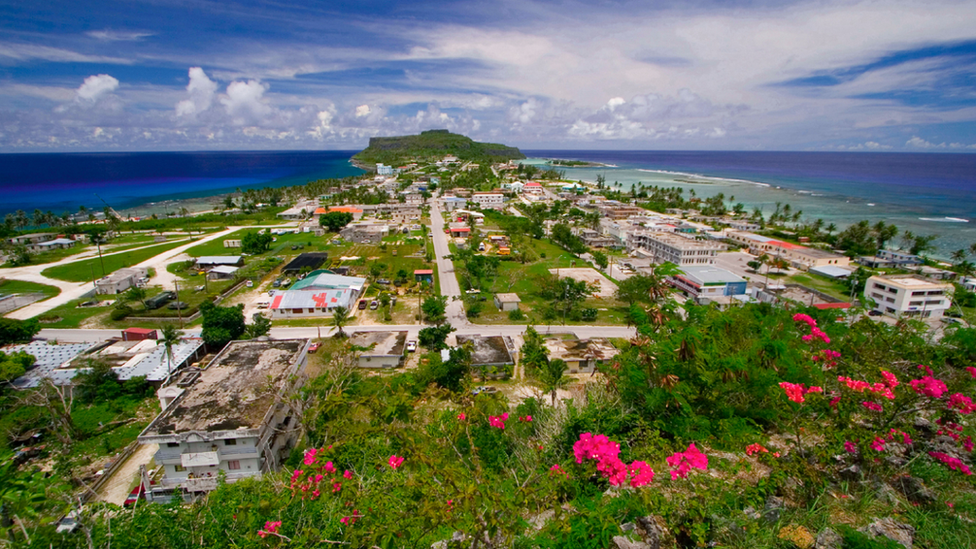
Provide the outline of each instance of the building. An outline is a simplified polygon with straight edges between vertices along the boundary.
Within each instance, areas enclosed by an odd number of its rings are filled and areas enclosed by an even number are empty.
[[[380,331],[378,332],[356,332],[350,338],[350,343],[356,347],[367,348],[359,355],[359,366],[363,368],[379,368],[383,369],[400,367],[405,359],[404,353],[406,346],[407,331],[400,331],[394,332]]]
[[[879,268],[898,267],[905,268],[916,267],[922,264],[922,260],[919,256],[902,252],[887,250],[881,250],[874,256],[866,256],[858,258],[858,262],[870,268]]]
[[[326,213],[348,213],[352,215],[354,221],[358,221],[362,218],[364,211],[363,209],[353,206],[330,206],[327,212],[323,209],[322,214]],[[318,214],[318,210],[315,212]]]
[[[741,231],[730,231],[727,236],[731,240],[748,248],[751,253],[758,255],[766,254],[770,256],[787,260],[793,267],[804,270],[808,270],[813,267],[834,266],[845,267],[850,265],[850,259],[845,256],[831,252],[778,240],[760,235]]]
[[[449,223],[449,231],[451,237],[462,238],[467,238],[470,234],[471,229],[466,224],[458,222]]]
[[[472,194],[472,201],[478,204],[483,209],[494,209],[499,210],[504,208],[504,194],[500,192],[476,192]]]
[[[467,199],[460,197],[450,196],[446,196],[441,198],[444,210],[449,212],[468,207],[467,206]]]
[[[138,328],[133,327],[122,330],[122,341],[139,341],[149,339],[155,340],[158,339],[158,335],[157,330],[154,329]]]
[[[744,279],[726,270],[712,266],[689,266],[682,268],[682,273],[668,278],[668,282],[687,297],[692,298],[699,304],[705,304],[719,297],[742,295],[746,293],[747,283]]]
[[[274,291],[269,307],[273,318],[294,318],[331,316],[336,308],[341,307],[351,309],[361,294],[367,280],[361,278],[338,275],[326,270],[311,272],[303,279],[293,284],[289,290]]]
[[[550,359],[562,359],[567,365],[568,373],[593,373],[597,365],[601,365],[618,354],[619,350],[614,347],[607,338],[574,339],[548,338],[543,341]]]
[[[140,280],[146,277],[148,272],[146,268],[123,268],[95,281],[96,294],[102,294],[113,295],[122,293],[130,288],[138,285]]]
[[[522,192],[526,193],[531,194],[541,195],[545,193],[545,189],[540,183],[532,181],[525,183],[522,187]]]
[[[358,244],[379,244],[383,238],[389,235],[389,226],[385,224],[353,224],[347,226],[340,231],[340,236],[345,239]]]
[[[228,239],[223,241],[223,246],[226,248],[242,248],[242,241],[239,239]]]
[[[497,308],[502,311],[511,311],[519,309],[520,297],[515,293],[500,293],[494,295],[494,303]]]
[[[24,246],[30,251],[39,251],[43,248],[38,247],[39,244],[57,239],[59,235],[55,233],[31,233],[13,237],[7,240],[15,246]]]
[[[56,249],[64,249],[73,247],[76,243],[76,241],[68,238],[57,238],[53,240],[49,240],[36,244],[35,249],[39,251],[44,251]]]
[[[148,501],[168,502],[175,498],[191,500],[217,488],[219,478],[228,483],[277,469],[290,452],[298,435],[298,430],[290,428],[294,422],[289,396],[303,385],[309,340],[304,339],[261,341],[234,341],[227,345],[204,370],[186,372],[175,385],[164,388],[160,393],[163,411],[138,437],[138,443],[159,445],[153,461],[164,469],[162,476],[146,491]]]
[[[628,248],[634,251],[636,256],[649,258],[659,264],[670,262],[680,267],[693,266],[712,265],[718,252],[724,249],[723,245],[712,242],[691,239],[671,233],[641,230],[632,232],[628,238]]]
[[[608,200],[597,206],[597,210],[602,216],[617,220],[626,219],[632,216],[638,216],[647,212],[643,209],[638,207],[625,204],[615,201]]]
[[[760,302],[789,307],[797,306],[821,309],[849,309],[851,304],[816,290],[797,284],[769,284],[766,288],[756,290],[755,297]]]
[[[198,269],[205,270],[217,266],[235,266],[239,267],[244,265],[243,256],[236,255],[234,256],[202,256],[196,259],[196,266]]]
[[[219,265],[209,269],[207,273],[207,278],[210,280],[224,280],[231,279],[235,277],[239,267],[223,265]]]
[[[616,239],[608,235],[601,235],[598,231],[591,229],[584,229],[579,232],[579,236],[588,247],[595,248],[607,248],[619,246],[619,241]]]
[[[865,285],[864,296],[874,301],[873,310],[889,316],[898,317],[904,315],[925,318],[940,318],[951,304],[949,296],[952,290],[952,284],[935,282],[913,275],[876,275],[869,278]]]
[[[459,335],[456,337],[458,346],[468,346],[471,352],[471,368],[480,370],[482,378],[505,379],[510,375],[515,362],[511,350],[515,347],[510,338],[499,336],[467,336]]]
[[[414,271],[414,274],[416,282],[422,282],[433,283],[433,269],[419,269]]]
[[[315,211],[318,206],[317,201],[303,201],[277,214],[277,216],[287,220],[301,220],[306,219]]]
[[[381,176],[390,176],[394,175],[394,170],[392,166],[388,166],[381,163],[377,163],[376,168],[377,174]]]

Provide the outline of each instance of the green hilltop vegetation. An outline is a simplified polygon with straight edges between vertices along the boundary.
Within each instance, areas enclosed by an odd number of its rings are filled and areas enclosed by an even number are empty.
[[[396,165],[407,159],[426,160],[437,160],[450,153],[463,161],[502,161],[527,158],[517,148],[499,144],[475,142],[467,136],[451,133],[447,130],[428,130],[418,135],[386,137],[372,137],[366,149],[355,155],[353,159],[363,164],[372,165],[379,163],[390,165]]]

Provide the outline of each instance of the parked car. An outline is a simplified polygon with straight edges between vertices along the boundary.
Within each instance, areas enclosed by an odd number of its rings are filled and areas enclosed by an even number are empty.
[[[277,288],[281,286],[281,279],[277,279],[273,282],[272,286],[275,288]]]
[[[417,342],[413,340],[411,340],[406,343],[406,348],[408,352],[415,352],[417,348]]]
[[[320,345],[320,343],[314,343],[309,346],[308,352],[310,353],[314,353],[319,349]]]
[[[361,310],[365,310],[368,304],[366,300],[360,300],[358,305],[358,309]]]
[[[252,280],[247,280],[246,285],[246,287],[250,288],[253,287],[254,284]]]
[[[390,280],[386,279],[378,279],[376,282],[381,285],[388,285],[392,282]]]
[[[370,304],[369,306],[370,310],[375,310],[378,308],[379,304],[379,302],[375,300],[373,300]]]
[[[870,316],[880,316],[883,314],[879,311],[875,310],[872,310],[868,312],[869,317]]]

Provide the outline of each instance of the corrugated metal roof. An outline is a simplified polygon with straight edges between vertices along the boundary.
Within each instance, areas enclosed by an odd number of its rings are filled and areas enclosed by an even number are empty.
[[[270,307],[272,310],[279,309],[310,308],[324,308],[349,307],[354,295],[358,295],[357,291],[350,289],[313,291],[303,290],[289,290],[277,293]]]

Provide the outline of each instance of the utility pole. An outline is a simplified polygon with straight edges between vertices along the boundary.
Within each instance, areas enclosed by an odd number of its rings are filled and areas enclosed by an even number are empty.
[[[175,290],[176,296],[176,306],[181,330],[183,328],[182,309],[179,297],[178,281],[174,281]]]

